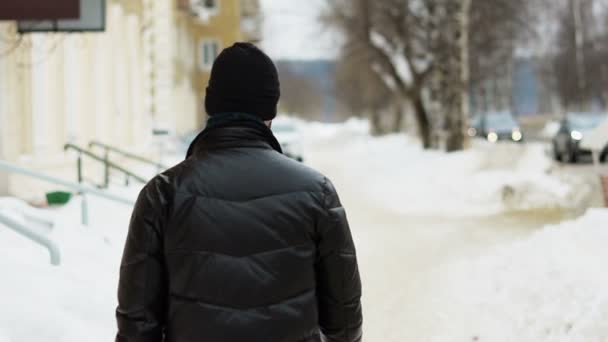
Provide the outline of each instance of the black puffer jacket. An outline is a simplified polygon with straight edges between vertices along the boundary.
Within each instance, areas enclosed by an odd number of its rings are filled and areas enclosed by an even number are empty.
[[[187,160],[153,179],[141,192],[132,216],[120,272],[117,342],[314,342],[323,341],[348,342],[361,341],[362,318],[360,301],[361,287],[354,247],[344,210],[332,185],[324,176],[280,154],[276,140],[265,126],[250,123],[246,125],[224,125],[205,131],[193,144]]]

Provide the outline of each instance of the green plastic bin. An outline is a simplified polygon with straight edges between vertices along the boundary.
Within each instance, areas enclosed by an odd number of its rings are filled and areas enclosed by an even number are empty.
[[[54,206],[63,205],[67,204],[71,198],[72,194],[68,192],[60,191],[56,191],[52,192],[46,193],[46,197],[48,205]]]

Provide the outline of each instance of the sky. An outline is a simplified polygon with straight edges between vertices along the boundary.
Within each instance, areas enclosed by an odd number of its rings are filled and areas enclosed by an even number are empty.
[[[325,1],[321,0],[261,0],[262,7],[264,14],[264,27],[263,32],[264,38],[262,45],[265,50],[272,58],[277,59],[305,60],[335,58],[338,51],[336,35],[328,32],[317,19],[322,11]]]

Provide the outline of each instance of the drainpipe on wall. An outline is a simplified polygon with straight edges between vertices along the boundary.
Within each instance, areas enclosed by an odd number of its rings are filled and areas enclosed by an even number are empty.
[[[9,195],[9,178],[8,173],[0,171],[0,197],[7,196]],[[0,160],[4,160],[5,159],[4,155],[3,144],[4,135],[2,131],[0,131]],[[0,113],[0,122],[4,122],[4,119],[1,112]],[[0,79],[2,75],[0,73]],[[0,97],[2,96],[0,93]],[[1,83],[1,78],[0,81]]]
[[[173,1],[144,0],[144,21],[146,25],[146,31],[144,37],[144,47],[146,58],[146,80],[147,84],[146,97],[147,111],[152,129],[168,130],[173,131],[174,127],[171,111],[173,88],[173,62],[172,9]]]
[[[3,72],[4,60],[0,58],[0,160],[4,160],[6,155],[4,150],[6,135],[4,131],[6,128],[8,120],[5,116],[6,99],[7,95],[6,96],[7,90],[4,85],[6,80]],[[0,196],[7,196],[9,191],[9,179],[8,173],[4,172],[0,172]],[[0,51],[4,51],[4,44],[3,40],[0,40]]]

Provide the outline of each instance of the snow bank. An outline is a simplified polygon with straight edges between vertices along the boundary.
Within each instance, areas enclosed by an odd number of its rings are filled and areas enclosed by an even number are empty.
[[[360,120],[351,120],[343,125],[300,122],[301,128],[305,133],[307,149],[315,151],[313,158],[308,159],[312,166],[326,171],[336,184],[368,184],[358,189],[340,189],[344,191],[356,191],[377,204],[406,214],[435,215],[484,215],[508,211],[576,209],[583,207],[590,193],[590,188],[582,182],[562,178],[551,174],[552,162],[545,154],[542,144],[501,144],[495,145],[483,142],[475,142],[473,148],[466,151],[450,154],[434,151],[424,151],[414,139],[401,134],[378,137],[370,136],[367,122]]]
[[[577,222],[545,230],[530,240],[505,249],[479,260],[455,264],[447,280],[448,289],[436,289],[437,299],[451,305],[436,306],[446,309],[437,316],[437,341],[471,340],[473,336],[481,336],[480,340],[499,341],[557,341],[571,337],[590,342],[597,336],[605,336],[608,311],[606,275],[602,264],[607,256],[604,248],[608,238],[605,231],[608,214],[597,211]],[[449,155],[421,150],[414,140],[404,135],[394,135],[378,138],[370,137],[367,121],[352,120],[341,126],[300,122],[307,147],[315,150],[309,155],[312,166],[332,171],[328,174],[343,192],[369,199],[370,206],[379,205],[406,213],[440,215],[487,214],[498,211],[567,206],[575,191],[573,186],[548,173],[550,165],[539,146],[492,145],[480,144],[468,151]],[[23,203],[12,200],[0,200],[0,208],[23,220],[39,218],[53,222],[48,235],[61,246],[62,264],[58,267],[50,266],[47,251],[0,225],[0,269],[3,275],[0,285],[0,342],[44,341],[63,342],[97,342],[113,340],[115,330],[114,314],[119,265],[132,207],[88,196],[92,226],[80,226],[80,203],[78,197],[61,209],[23,209]],[[130,198],[140,189],[132,188],[115,192]],[[340,188],[340,184],[361,184],[357,189]]]
[[[499,248],[489,255],[470,260],[462,260],[445,265],[437,272],[439,281],[429,291],[444,310],[436,315],[434,341],[518,341],[543,342],[547,341],[592,342],[608,341],[608,274],[605,269],[608,258],[608,210],[590,210],[590,212],[578,220],[547,228],[535,234],[529,239]]]
[[[24,222],[33,217],[44,218],[54,223],[48,236],[60,245],[62,262],[58,267],[50,265],[48,251],[0,225],[0,269],[3,275],[0,285],[0,305],[0,342],[42,341],[67,342],[80,342],[84,340],[93,342],[114,340],[115,328],[114,311],[117,305],[116,293],[119,265],[128,225],[131,207],[89,197],[89,205],[91,212],[91,227],[80,226],[80,202],[78,197],[61,209],[23,209],[24,203],[11,199],[0,199],[0,210]]]

